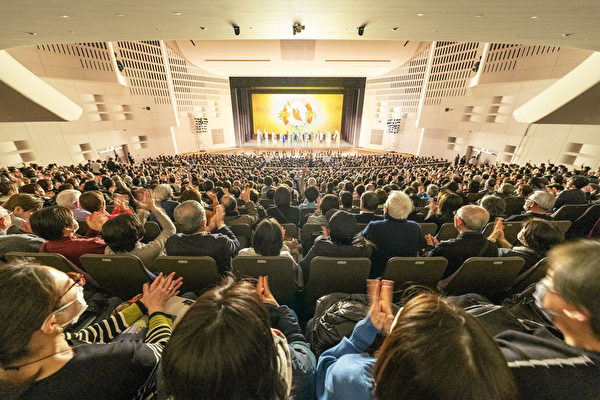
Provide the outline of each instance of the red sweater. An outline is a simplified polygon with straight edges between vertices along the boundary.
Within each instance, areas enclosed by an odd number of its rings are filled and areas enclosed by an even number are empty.
[[[78,267],[82,267],[80,260],[81,255],[86,254],[103,254],[106,247],[105,242],[100,238],[84,238],[66,237],[58,240],[44,242],[40,247],[40,252],[45,252],[58,253],[62,255]]]

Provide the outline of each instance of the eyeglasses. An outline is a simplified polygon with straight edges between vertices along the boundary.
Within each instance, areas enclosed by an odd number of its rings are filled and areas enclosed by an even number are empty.
[[[76,272],[66,272],[69,277],[73,282],[67,289],[59,298],[59,299],[63,297],[75,286],[79,287],[83,287],[84,286],[86,282],[85,277],[84,275]]]

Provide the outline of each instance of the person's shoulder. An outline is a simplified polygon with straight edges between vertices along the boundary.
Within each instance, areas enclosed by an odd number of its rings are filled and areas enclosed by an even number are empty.
[[[328,374],[327,385],[331,394],[335,394],[335,398],[354,399],[373,399],[370,391],[373,384],[372,373],[376,359],[360,354],[347,354],[340,357],[334,365],[330,369]]]

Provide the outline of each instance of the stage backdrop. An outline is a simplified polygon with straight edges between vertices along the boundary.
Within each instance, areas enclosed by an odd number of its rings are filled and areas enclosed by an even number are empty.
[[[328,131],[332,133],[341,130],[343,103],[343,94],[290,94],[252,93],[251,98],[252,105],[253,135],[259,129],[263,132],[285,133],[294,131],[309,132]]]

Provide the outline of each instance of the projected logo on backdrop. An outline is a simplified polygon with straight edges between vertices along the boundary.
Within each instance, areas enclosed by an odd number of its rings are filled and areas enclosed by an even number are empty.
[[[297,130],[302,131],[341,131],[341,123],[343,99],[343,94],[260,94],[254,93],[252,97],[253,121],[253,132],[258,129],[262,131],[289,132]]]

